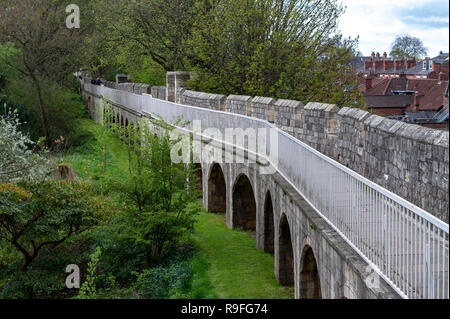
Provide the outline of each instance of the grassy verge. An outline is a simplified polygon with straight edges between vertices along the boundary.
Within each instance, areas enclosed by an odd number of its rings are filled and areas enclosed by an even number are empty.
[[[64,158],[64,161],[70,163],[79,177],[83,179],[89,178],[97,181],[107,176],[113,176],[117,177],[124,176],[128,169],[128,154],[126,148],[123,144],[113,133],[106,131],[103,127],[88,119],[81,119],[79,122],[79,128],[87,131],[93,135],[84,145],[70,150]],[[106,144],[106,169],[104,172],[104,159],[103,148]]]
[[[273,298],[277,299],[294,298],[294,289],[280,286],[277,281],[274,274],[273,255],[255,249],[255,239],[245,232],[237,230],[231,230],[226,227],[225,216],[211,213],[201,213],[196,228],[196,238],[199,246],[200,252],[209,262],[208,276],[213,284],[216,293],[219,298],[243,298],[258,299],[265,298],[269,299]]]

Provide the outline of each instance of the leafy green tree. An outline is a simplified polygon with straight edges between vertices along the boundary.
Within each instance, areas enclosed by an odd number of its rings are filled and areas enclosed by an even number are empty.
[[[396,59],[413,58],[411,57],[420,58],[426,56],[428,51],[425,47],[422,41],[418,38],[411,36],[407,34],[397,35],[394,41],[391,45],[391,49],[390,56]]]
[[[0,240],[5,241],[17,250],[22,256],[23,262],[20,271],[27,271],[44,248],[54,249],[76,234],[80,234],[96,225],[105,207],[105,203],[95,196],[95,189],[88,183],[73,183],[48,180],[50,181],[22,181],[15,184],[0,184]]]
[[[46,139],[47,146],[52,146],[54,139],[52,135],[52,129],[54,122],[50,120],[53,115],[49,109],[51,103],[48,99],[45,88],[49,82],[64,86],[68,81],[69,76],[76,70],[83,49],[80,47],[89,25],[85,20],[80,29],[72,28],[67,28],[65,23],[66,15],[65,9],[67,4],[57,0],[6,0],[0,2],[0,45],[3,44],[3,50],[0,46],[0,62],[12,71],[9,72],[18,81],[17,85],[27,87],[27,97],[32,91],[33,105],[37,105],[42,132]],[[81,15],[86,11],[80,10]],[[81,0],[83,4],[87,0]]]
[[[343,7],[335,0],[312,1],[308,0],[223,0],[221,1],[198,1],[196,9],[199,13],[189,43],[190,52],[189,57],[190,65],[197,75],[192,82],[194,89],[229,94],[261,95],[282,98],[300,99],[304,102],[315,101],[335,103],[341,106],[358,104],[359,95],[357,91],[354,74],[349,62],[351,57],[355,54],[356,40],[344,39],[339,35],[337,21],[344,11]]]
[[[136,125],[123,128],[116,124],[111,125],[113,130],[126,141],[129,155],[129,167],[128,178],[119,180],[115,178],[109,182],[109,188],[122,194],[131,207],[125,213],[121,222],[126,227],[121,229],[127,238],[131,239],[135,245],[145,247],[147,265],[151,265],[159,260],[185,237],[193,231],[194,218],[201,208],[198,202],[197,178],[193,165],[182,163],[173,163],[171,159],[171,150],[180,140],[171,138],[172,127],[160,120],[151,120],[151,125],[141,122]]]
[[[99,68],[113,64],[118,69],[123,69],[135,71],[137,67],[141,67],[146,64],[155,72],[166,71],[185,70],[185,65],[186,47],[185,42],[189,35],[196,16],[194,4],[195,0],[134,0],[130,1],[126,0],[102,0],[95,3],[94,10],[97,14],[93,17],[97,26],[96,36],[101,40],[91,44],[102,52],[103,59],[96,61]]]

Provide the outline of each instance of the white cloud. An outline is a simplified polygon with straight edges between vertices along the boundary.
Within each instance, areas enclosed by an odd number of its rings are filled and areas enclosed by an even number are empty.
[[[449,30],[448,26],[443,27],[442,24],[448,23],[448,4],[446,0],[421,0],[417,1],[403,0],[343,0],[343,4],[347,7],[346,13],[340,18],[340,28],[344,36],[348,36],[355,37],[359,35],[359,50],[365,55],[369,55],[373,51],[382,53],[386,51],[389,53],[391,43],[394,41],[396,35],[407,33],[422,40],[427,49],[430,56],[435,56],[441,51],[449,52]],[[438,4],[441,15],[437,16],[432,16],[426,8],[436,9]],[[410,12],[419,13],[421,16],[412,16]],[[442,16],[442,10],[444,10],[445,16]]]

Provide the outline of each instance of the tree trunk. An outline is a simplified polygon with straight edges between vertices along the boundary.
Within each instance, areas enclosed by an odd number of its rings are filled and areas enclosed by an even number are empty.
[[[37,253],[39,252],[34,252],[32,255],[28,254],[24,254],[24,258],[25,258],[24,262],[20,268],[19,270],[23,272],[25,272],[32,263],[33,261],[37,256]]]
[[[43,126],[44,132],[46,139],[46,143],[47,147],[51,147],[51,142],[50,138],[48,120],[46,112],[45,105],[43,100],[41,88],[39,82],[36,77],[32,74],[32,78],[34,85],[35,85],[38,96],[41,119],[41,121]]]

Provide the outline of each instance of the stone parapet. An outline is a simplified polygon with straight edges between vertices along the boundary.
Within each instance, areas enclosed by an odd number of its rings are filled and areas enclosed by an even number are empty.
[[[251,96],[235,95],[231,95],[227,97],[226,102],[226,111],[238,114],[249,116],[251,116],[252,112],[252,107],[251,102],[253,98]]]
[[[363,110],[345,107],[339,109],[336,105],[319,103],[309,103],[305,106],[301,101],[278,100],[268,97],[257,97],[234,95],[229,96],[192,91],[180,86],[174,90],[174,98],[178,103],[250,116],[269,121],[281,129],[324,154],[336,160],[356,172],[434,215],[448,223],[449,217],[448,195],[449,177],[449,132],[392,120],[371,114]],[[121,83],[116,86],[122,90],[139,94],[150,91],[153,97],[167,100],[167,87],[147,87],[132,83]],[[106,82],[105,86],[114,88],[115,84]]]
[[[221,111],[225,111],[226,107],[226,96],[224,95],[215,94],[185,90],[182,96],[182,100],[183,104],[201,107]]]
[[[159,99],[166,100],[166,87],[164,86],[153,86],[151,89],[151,95],[155,98]]]

